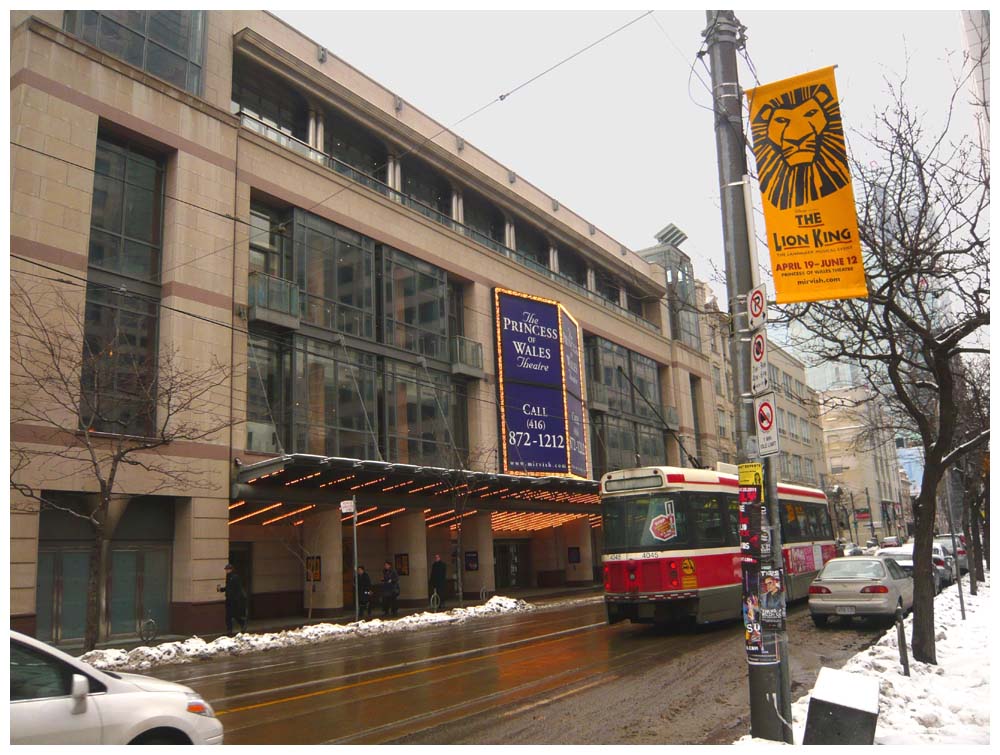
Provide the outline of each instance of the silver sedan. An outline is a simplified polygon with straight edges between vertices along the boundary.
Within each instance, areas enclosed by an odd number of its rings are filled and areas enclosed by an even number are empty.
[[[855,556],[831,559],[823,568],[809,587],[808,604],[812,618],[817,627],[826,627],[830,616],[836,616],[843,620],[850,620],[856,616],[879,618],[892,622],[898,608],[907,613],[912,608],[913,600],[913,580],[891,559],[872,556]]]

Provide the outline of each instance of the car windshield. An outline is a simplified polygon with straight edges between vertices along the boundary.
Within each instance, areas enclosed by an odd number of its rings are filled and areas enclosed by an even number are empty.
[[[820,579],[855,578],[866,578],[877,579],[885,577],[885,568],[881,562],[873,560],[861,560],[855,559],[842,561],[838,560],[831,561],[825,566],[820,575]]]

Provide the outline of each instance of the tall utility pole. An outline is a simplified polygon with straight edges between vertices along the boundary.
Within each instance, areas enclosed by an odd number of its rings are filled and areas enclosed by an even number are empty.
[[[746,174],[746,143],[742,122],[743,93],[739,84],[736,52],[745,43],[744,28],[731,10],[708,11],[705,35],[710,61],[725,251],[727,292],[731,320],[730,349],[739,453],[743,459],[757,458],[756,429],[750,382],[750,352],[746,297],[754,285],[754,260],[751,253],[744,189]],[[748,666],[752,736],[792,744],[790,689],[788,670],[787,633],[783,627],[775,635],[778,663]],[[772,562],[760,567],[783,568],[782,544],[778,506],[777,467],[774,455],[765,459],[765,501],[770,519],[761,526],[770,533]]]

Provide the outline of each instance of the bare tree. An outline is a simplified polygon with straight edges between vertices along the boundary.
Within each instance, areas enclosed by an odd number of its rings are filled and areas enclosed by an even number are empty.
[[[981,337],[989,323],[989,157],[976,140],[952,136],[954,105],[966,83],[958,80],[950,102],[944,103],[945,124],[937,134],[924,132],[925,114],[916,111],[905,97],[906,80],[888,85],[887,104],[876,116],[870,133],[862,134],[865,157],[852,159],[860,237],[864,250],[870,297],[787,306],[782,314],[802,325],[798,346],[822,359],[860,365],[871,393],[880,397],[897,417],[906,418],[921,441],[925,462],[920,494],[915,503],[915,592],[913,654],[917,660],[936,664],[931,553],[936,507],[935,494],[947,469],[987,443],[990,430],[968,431],[957,423],[956,372],[963,356],[989,352]]]
[[[982,534],[988,531],[989,472],[988,467],[988,448],[980,447],[968,455],[962,465],[956,468],[961,486],[963,504],[961,524],[965,537],[970,577],[970,593],[977,594],[977,581],[983,581],[985,576],[983,567],[984,555],[989,553],[987,541],[984,547]],[[959,373],[958,396],[958,421],[964,435],[971,436],[980,433],[989,427],[989,363],[987,358],[981,357],[965,361]]]
[[[161,347],[151,360],[149,348],[137,348],[137,341],[149,336],[123,316],[101,337],[86,325],[88,312],[81,289],[61,281],[26,284],[11,276],[11,488],[22,496],[21,508],[57,510],[87,522],[92,534],[84,648],[90,651],[105,634],[106,593],[111,540],[132,495],[148,495],[170,489],[207,489],[212,483],[209,473],[189,464],[181,464],[164,454],[176,442],[211,442],[231,424],[228,407],[211,403],[228,392],[230,369],[213,360],[209,367],[188,362],[176,349]],[[85,492],[72,501],[54,491]]]

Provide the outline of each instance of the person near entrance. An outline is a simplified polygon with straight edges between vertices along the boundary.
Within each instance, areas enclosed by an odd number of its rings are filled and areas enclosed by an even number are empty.
[[[439,554],[436,554],[430,570],[429,583],[429,592],[431,597],[436,592],[439,599],[438,610],[444,610],[445,591],[446,579],[446,565]]]
[[[226,579],[225,585],[219,587],[219,591],[225,592],[225,618],[227,635],[234,636],[233,628],[234,620],[239,622],[240,632],[245,632],[247,628],[247,597],[238,574],[231,563],[227,563],[224,568]]]
[[[367,613],[367,618],[371,618],[372,610],[371,606],[372,588],[371,576],[367,574],[364,565],[358,565],[357,571],[355,588],[358,596],[359,613],[359,617]]]
[[[396,618],[398,611],[398,597],[400,593],[399,576],[388,560],[384,562],[383,576],[381,586],[381,596],[383,617],[391,616]]]

